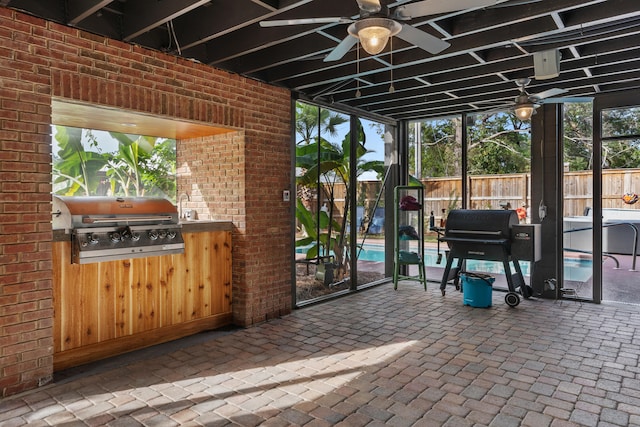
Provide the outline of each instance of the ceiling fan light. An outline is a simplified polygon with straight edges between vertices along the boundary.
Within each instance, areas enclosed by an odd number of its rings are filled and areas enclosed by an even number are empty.
[[[520,120],[529,120],[533,114],[535,109],[535,105],[531,103],[524,103],[516,106],[515,111],[515,112],[517,116]]]
[[[364,50],[371,55],[375,55],[381,53],[385,48],[390,38],[400,32],[402,27],[398,22],[387,18],[373,17],[359,20],[350,25],[348,29],[349,34],[359,39]]]
[[[376,55],[383,51],[386,46],[391,35],[391,32],[389,28],[381,26],[372,26],[368,27],[364,27],[358,31],[358,38],[359,38],[364,50],[371,55]]]

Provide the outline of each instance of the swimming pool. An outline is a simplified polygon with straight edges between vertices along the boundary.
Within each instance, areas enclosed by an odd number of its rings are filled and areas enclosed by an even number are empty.
[[[564,263],[564,278],[567,280],[579,281],[583,282],[587,281],[592,274],[592,261],[589,259],[575,258],[565,258]],[[502,262],[478,260],[467,260],[466,268],[470,271],[474,271],[497,274],[504,274],[504,269]],[[358,260],[363,261],[384,262],[385,254],[384,249],[381,245],[369,244],[364,244],[359,254]],[[438,253],[437,249],[433,248],[426,248],[424,253],[425,267],[437,267],[444,268],[446,264],[444,257],[444,250],[440,251],[443,256],[440,264],[437,263]],[[519,261],[523,275],[529,276],[531,267],[530,262],[526,261]],[[297,253],[306,253],[309,247],[300,247],[295,249]]]

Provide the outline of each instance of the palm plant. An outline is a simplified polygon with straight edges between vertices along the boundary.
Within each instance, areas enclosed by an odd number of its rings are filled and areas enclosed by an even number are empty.
[[[335,259],[334,276],[338,281],[344,278],[349,268],[349,258],[348,213],[350,209],[349,194],[356,189],[353,184],[361,174],[367,171],[374,171],[382,176],[384,163],[380,161],[364,161],[363,156],[369,152],[365,147],[366,137],[361,123],[358,122],[355,180],[351,177],[351,136],[348,132],[340,144],[333,144],[319,136],[316,141],[296,146],[296,165],[302,173],[297,178],[298,186],[319,190],[328,202],[328,212],[320,211],[315,216],[303,202],[298,202],[296,212],[297,219],[305,231],[305,236],[296,242],[296,246],[311,246],[307,252],[307,259],[332,255]],[[343,211],[338,216],[335,211],[335,192],[337,183],[344,185],[346,194]],[[341,217],[341,221],[336,221],[335,217]]]
[[[94,150],[86,150],[82,142],[82,129],[60,126],[56,126],[55,138],[60,149],[54,156],[53,167],[53,184],[58,188],[56,193],[66,195],[75,195],[79,193],[89,196],[95,193],[100,183],[99,171],[106,165],[108,160],[107,156],[98,149],[95,139],[89,132],[90,147]]]
[[[336,136],[338,131],[338,127],[348,121],[348,117],[336,112],[326,109],[320,109],[316,106],[311,105],[298,102],[296,105],[296,121],[295,128],[296,132],[301,138],[297,144],[302,145],[309,144],[317,139],[318,130],[320,134],[327,134],[331,136]]]
[[[117,151],[105,152],[100,148],[101,144],[91,130],[58,126],[54,134],[60,150],[54,154],[53,170],[55,190],[56,194],[72,195],[81,194],[88,196],[108,193],[117,196],[151,196],[166,197],[174,201],[176,188],[175,177],[176,167],[175,140],[147,136],[131,135],[114,132],[110,132],[101,138],[102,144],[112,145],[117,144]],[[83,144],[83,140],[88,140],[88,148]],[[99,187],[104,183],[104,188]]]

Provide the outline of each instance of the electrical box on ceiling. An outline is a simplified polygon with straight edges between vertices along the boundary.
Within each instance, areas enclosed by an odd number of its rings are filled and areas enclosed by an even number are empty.
[[[546,51],[536,52],[533,55],[534,60],[535,80],[541,80],[550,79],[559,76],[560,70],[560,64],[561,54],[559,50],[555,49]]]

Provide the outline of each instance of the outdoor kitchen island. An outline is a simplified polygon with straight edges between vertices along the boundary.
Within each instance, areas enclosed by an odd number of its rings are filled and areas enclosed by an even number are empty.
[[[59,371],[71,367],[231,324],[232,320],[231,221],[188,221],[181,224],[184,243],[184,253],[81,264],[72,263],[71,237],[63,230],[54,230],[53,243],[54,343],[54,370]]]

